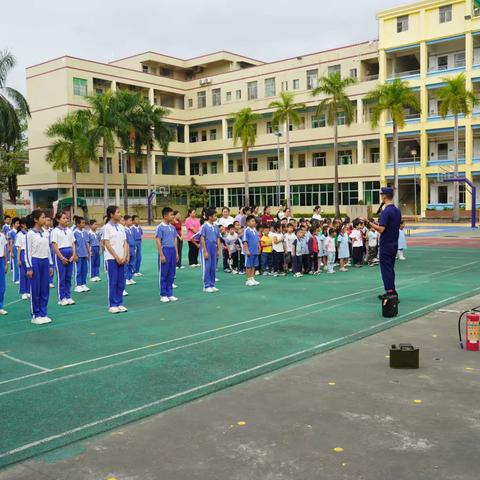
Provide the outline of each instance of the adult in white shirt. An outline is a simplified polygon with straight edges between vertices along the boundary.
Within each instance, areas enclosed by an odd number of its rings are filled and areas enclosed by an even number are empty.
[[[219,218],[216,222],[218,226],[222,226],[226,229],[231,225],[234,223],[234,219],[230,214],[230,209],[227,207],[223,207],[222,212],[222,217]]]
[[[323,219],[321,215],[321,207],[319,206],[315,206],[314,211],[313,209],[313,214],[311,218],[313,220],[322,221]]]

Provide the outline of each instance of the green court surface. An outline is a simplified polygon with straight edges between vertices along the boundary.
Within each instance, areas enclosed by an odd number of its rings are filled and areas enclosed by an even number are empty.
[[[49,315],[55,323],[38,327],[30,323],[28,302],[19,300],[10,282],[6,300],[9,315],[0,320],[0,466],[7,465],[164,410],[327,350],[358,339],[421,315],[476,292],[480,262],[473,249],[418,247],[408,248],[407,261],[397,264],[398,288],[401,295],[400,314],[396,319],[382,319],[377,296],[382,290],[378,267],[357,269],[334,275],[306,276],[302,278],[260,278],[261,286],[248,288],[244,285],[245,277],[218,272],[220,293],[203,294],[200,269],[181,269],[177,276],[179,302],[166,304],[159,303],[157,266],[153,240],[146,240],[144,247],[143,276],[130,289],[125,302],[129,313],[114,315],[106,313],[106,281],[91,285],[92,292],[74,295],[78,305],[63,308],[56,305],[56,290],[52,290]]]

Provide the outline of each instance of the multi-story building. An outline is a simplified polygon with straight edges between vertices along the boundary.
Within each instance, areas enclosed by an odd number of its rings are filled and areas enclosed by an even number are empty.
[[[400,156],[400,200],[407,210],[413,211],[414,183],[418,189],[419,210],[452,203],[452,186],[441,182],[443,173],[452,165],[453,119],[440,119],[435,93],[442,84],[443,77],[465,70],[470,88],[480,84],[480,38],[480,20],[471,0],[427,0],[413,4],[379,13],[379,41],[372,41],[268,63],[224,51],[184,60],[152,52],[143,53],[106,64],[67,56],[27,68],[27,87],[32,116],[29,127],[30,164],[28,174],[20,178],[20,188],[28,191],[34,206],[49,206],[54,200],[72,195],[69,172],[54,172],[45,160],[49,141],[44,132],[48,125],[69,112],[86,106],[85,97],[88,93],[102,94],[107,89],[140,92],[154,104],[167,107],[170,112],[166,120],[175,127],[176,136],[165,157],[158,147],[154,152],[152,168],[155,186],[188,184],[191,177],[207,188],[212,205],[238,207],[243,203],[243,175],[240,145],[233,145],[231,114],[247,106],[262,116],[257,125],[257,140],[249,155],[251,204],[276,206],[278,184],[284,193],[283,137],[278,138],[272,128],[270,104],[282,90],[295,92],[295,101],[307,104],[299,126],[290,126],[291,151],[290,166],[292,206],[298,211],[306,211],[318,204],[328,211],[333,209],[333,132],[322,116],[315,116],[319,99],[310,95],[319,77],[335,71],[358,80],[347,90],[355,108],[354,122],[347,127],[342,111],[338,113],[340,146],[338,156],[342,208],[362,202],[377,204],[380,184],[391,182],[391,124],[387,117],[375,131],[370,124],[371,106],[365,97],[377,84],[398,77],[407,79],[421,100],[422,112],[407,112],[407,124],[401,133]],[[480,125],[476,109],[471,118],[461,119],[462,173],[472,180],[480,173]],[[88,171],[78,174],[79,194],[100,211],[103,204],[102,163],[91,162]],[[129,203],[146,203],[146,158],[130,158],[127,165]],[[112,202],[122,203],[122,177],[119,147],[108,162],[108,178]],[[462,201],[469,195],[462,188]]]

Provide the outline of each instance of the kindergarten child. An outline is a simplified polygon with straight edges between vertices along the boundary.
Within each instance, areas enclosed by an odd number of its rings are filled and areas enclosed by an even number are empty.
[[[74,232],[77,261],[75,265],[75,281],[76,285],[74,291],[77,293],[87,292],[91,289],[86,285],[88,272],[88,260],[90,256],[90,251],[89,236],[85,229],[85,218],[76,215],[75,220],[75,226],[76,228]]]
[[[407,259],[404,255],[404,250],[408,249],[407,248],[407,245],[406,238],[404,230],[405,226],[405,222],[401,220],[400,226],[398,242],[398,259],[403,261]]]
[[[200,242],[200,254],[202,263],[204,292],[209,293],[213,293],[219,290],[215,287],[216,275],[216,269],[217,259],[220,254],[221,249],[220,238],[220,233],[218,227],[215,223],[217,218],[215,208],[208,208],[205,212],[206,220],[203,224],[199,232]]]
[[[349,243],[349,237],[347,227],[343,225],[337,238],[338,252],[339,263],[340,267],[339,271],[344,272],[348,271],[346,267],[348,260],[350,256]]]
[[[224,255],[224,266],[225,271],[231,272],[233,274],[238,274],[238,258],[239,254],[237,248],[238,236],[232,223],[228,227],[228,231],[225,233],[224,238],[225,249],[223,253]]]
[[[173,288],[176,271],[176,266],[178,259],[178,243],[177,232],[173,224],[175,216],[173,209],[165,206],[162,210],[162,216],[163,220],[157,228],[155,236],[159,258],[158,260],[159,272],[160,294],[160,301],[163,303],[174,302],[179,299],[173,295]]]
[[[350,234],[350,238],[352,239],[352,251],[353,263],[354,267],[358,268],[362,266],[363,262],[364,247],[363,236],[363,229],[364,225],[359,219],[353,220],[353,226],[354,228]]]
[[[379,234],[377,231],[372,228],[370,228],[367,234],[367,259],[369,266],[373,266],[378,263],[377,258],[377,254]]]
[[[307,240],[305,237],[305,229],[299,228],[296,232],[296,238],[293,242],[292,249],[292,270],[294,277],[303,277],[303,259],[305,252],[308,252],[308,247]]]
[[[277,222],[274,226],[274,231],[269,233],[272,239],[273,259],[274,272],[274,276],[285,276],[284,267],[284,235],[282,231],[282,227],[281,223]]]
[[[90,280],[93,282],[97,282],[101,281],[100,274],[100,247],[101,235],[98,231],[98,225],[95,219],[91,219],[89,222],[90,228],[89,234],[90,252]]]
[[[264,276],[271,275],[273,268],[272,238],[269,236],[270,230],[270,226],[266,225],[264,228],[262,237],[261,238],[261,247],[262,251],[261,256],[262,271]]]
[[[334,270],[335,259],[336,253],[335,241],[336,231],[334,228],[329,228],[328,232],[328,236],[325,241],[325,250],[327,254],[327,273],[332,274],[336,273]]]
[[[243,244],[245,256],[245,263],[247,279],[245,284],[248,286],[255,286],[260,284],[255,279],[255,271],[258,266],[259,246],[259,238],[255,227],[256,225],[256,219],[254,215],[248,215],[246,219],[246,227],[243,239]]]

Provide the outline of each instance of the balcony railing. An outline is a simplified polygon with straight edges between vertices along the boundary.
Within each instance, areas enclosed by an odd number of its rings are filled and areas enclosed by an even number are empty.
[[[369,81],[378,80],[379,76],[379,74],[373,74],[369,75],[365,75],[364,80],[365,81]]]
[[[409,76],[419,75],[420,73],[420,69],[416,69],[414,70],[405,71],[399,72],[391,72],[388,77],[389,79],[398,78]]]
[[[447,71],[453,69],[460,69],[465,68],[465,62],[458,62],[460,63],[437,66],[439,65],[430,67],[428,70],[429,73],[440,72]]]

